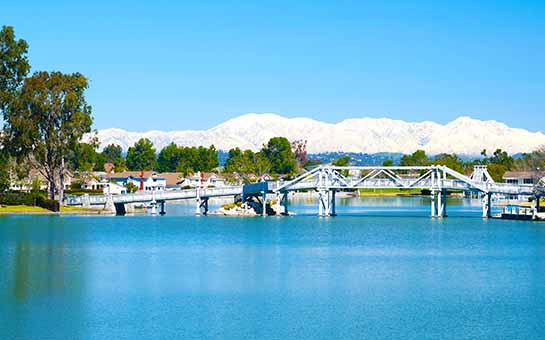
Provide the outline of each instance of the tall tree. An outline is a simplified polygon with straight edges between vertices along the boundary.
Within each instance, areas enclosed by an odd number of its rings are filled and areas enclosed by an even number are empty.
[[[414,154],[408,155],[404,155],[401,160],[400,163],[401,166],[426,166],[430,163],[428,158],[424,150],[418,150],[413,153]]]
[[[54,199],[57,188],[56,181],[57,175],[59,180],[59,202],[63,201],[64,189],[65,161],[70,151],[75,149],[77,144],[84,134],[90,132],[92,123],[91,108],[87,103],[84,95],[88,85],[87,79],[79,73],[65,74],[58,72],[37,72],[33,76],[26,78],[16,105],[5,118],[4,133],[8,141],[7,146],[11,153],[18,158],[28,157],[34,161],[41,172],[47,180],[49,185],[49,198]]]
[[[131,147],[129,147],[126,160],[127,166],[130,170],[153,170],[156,165],[156,151],[153,146],[153,144],[150,140],[146,138],[142,138]]]
[[[28,45],[25,41],[21,39],[17,40],[12,26],[3,26],[0,32],[0,113],[5,117],[13,106],[15,106],[22,86],[27,75],[30,69],[30,65],[27,57]]]
[[[295,172],[297,165],[293,151],[291,150],[291,146],[289,142],[286,138],[282,137],[272,137],[262,151],[265,157],[270,161],[271,167],[271,172],[279,174],[291,174]]]
[[[459,172],[462,173],[464,168],[464,162],[455,154],[439,154],[434,158],[433,163],[435,165],[443,165],[449,167],[449,168]]]
[[[126,163],[122,153],[122,146],[115,144],[110,144],[105,147],[101,153],[101,157],[100,158],[103,163],[107,162],[114,164],[114,171],[117,172],[124,171],[126,168]],[[104,164],[100,165],[103,169]]]
[[[176,170],[180,162],[181,154],[180,150],[175,143],[172,143],[162,149],[159,154],[157,160],[157,168],[159,172],[171,172]]]
[[[349,165],[350,160],[350,156],[348,155],[343,155],[345,156],[341,156],[332,162],[332,165],[337,166],[345,166]]]

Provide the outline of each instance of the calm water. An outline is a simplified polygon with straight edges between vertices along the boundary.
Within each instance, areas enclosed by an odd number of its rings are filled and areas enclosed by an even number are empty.
[[[338,208],[339,217],[317,219],[315,203],[302,201],[295,208],[299,216],[262,218],[194,217],[190,205],[168,206],[167,216],[88,217],[76,216],[0,216],[0,339],[348,339],[545,339],[545,223],[481,220],[478,202],[461,201],[449,202],[449,218],[437,220],[428,219],[429,205],[424,199],[386,199],[343,200]]]

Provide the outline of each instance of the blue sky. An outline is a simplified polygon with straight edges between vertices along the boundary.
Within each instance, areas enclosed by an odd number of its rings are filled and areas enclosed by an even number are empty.
[[[14,26],[18,36],[24,38],[30,45],[29,57],[34,70],[78,71],[90,78],[88,101],[92,105],[96,128],[118,127],[136,131],[152,129],[171,130],[208,128],[229,118],[250,112],[273,112],[288,116],[304,116],[332,122],[355,117],[387,117],[412,121],[430,120],[445,123],[463,114],[482,119],[494,119],[534,131],[545,131],[545,1],[306,1],[181,1],[175,4],[164,1],[143,2],[129,1],[19,1],[3,0],[0,11],[0,24]]]

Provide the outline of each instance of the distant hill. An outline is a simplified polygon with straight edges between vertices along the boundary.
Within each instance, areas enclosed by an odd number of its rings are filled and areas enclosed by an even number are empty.
[[[545,135],[541,132],[530,132],[523,129],[511,128],[504,124],[496,121],[485,121],[462,117],[444,125],[429,121],[415,123],[383,118],[367,118],[349,119],[333,124],[306,118],[288,118],[273,114],[246,114],[230,120],[207,130],[129,132],[121,129],[112,128],[97,131],[101,147],[111,143],[119,144],[125,150],[142,137],[149,138],[158,150],[172,142],[182,146],[214,145],[221,150],[228,150],[234,147],[257,150],[272,137],[282,136],[292,140],[307,140],[307,149],[309,153],[348,152],[357,154],[398,153],[410,153],[423,148],[428,154],[453,153],[472,156],[477,155],[485,148],[490,151],[500,148],[511,153],[517,153],[533,151],[539,146],[545,144]]]

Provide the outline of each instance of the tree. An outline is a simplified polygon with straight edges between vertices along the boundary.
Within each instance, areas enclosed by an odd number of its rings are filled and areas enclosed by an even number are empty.
[[[72,169],[76,170],[85,171],[92,171],[95,167],[99,161],[99,156],[94,145],[86,143],[76,143],[74,150],[71,151],[68,161]]]
[[[2,149],[0,149],[0,192],[6,191],[9,189],[10,185],[10,176],[9,155]]]
[[[172,172],[176,170],[180,162],[181,157],[181,153],[179,148],[175,143],[171,143],[160,151],[157,161],[157,170],[160,172]]]
[[[349,155],[345,155],[338,158],[332,162],[332,165],[337,166],[347,166],[349,165],[350,157]]]
[[[126,161],[128,169],[133,171],[138,170],[153,170],[156,165],[156,151],[153,147],[152,142],[146,138],[142,138],[131,147],[128,149]]]
[[[389,159],[387,159],[383,161],[382,166],[393,166],[394,164],[393,160]]]
[[[458,172],[462,173],[464,168],[464,162],[455,154],[439,154],[434,158],[433,163],[435,165],[443,165],[449,167],[449,168]]]
[[[291,174],[295,172],[297,164],[295,158],[295,156],[291,149],[291,145],[287,139],[283,137],[272,137],[266,145],[262,150],[263,155],[268,159],[271,165],[271,172],[278,174]]]
[[[417,150],[411,155],[404,155],[401,160],[400,163],[401,166],[426,166],[430,163],[428,158],[424,150]]]
[[[8,112],[14,107],[19,96],[21,88],[30,69],[30,65],[27,58],[28,44],[22,39],[16,40],[13,27],[9,26],[3,26],[0,32],[0,113],[5,117]]]
[[[107,162],[114,164],[114,172],[120,172],[126,170],[126,163],[124,158],[122,154],[122,146],[115,144],[108,144],[103,150],[101,154],[100,161],[102,162],[101,167],[103,167],[103,164]]]
[[[501,165],[508,169],[511,169],[514,163],[514,159],[507,152],[500,149],[495,149],[497,150],[493,153],[492,157],[488,158],[488,163]]]
[[[64,74],[60,72],[37,72],[33,76],[26,78],[16,103],[5,117],[4,132],[9,152],[18,159],[26,158],[32,160],[47,180],[49,189],[49,198],[54,199],[57,190],[56,177],[59,182],[58,190],[60,203],[63,201],[64,189],[65,161],[71,150],[74,150],[77,144],[84,134],[90,132],[92,123],[91,108],[86,102],[84,94],[88,86],[87,79],[79,73],[69,74]]]

